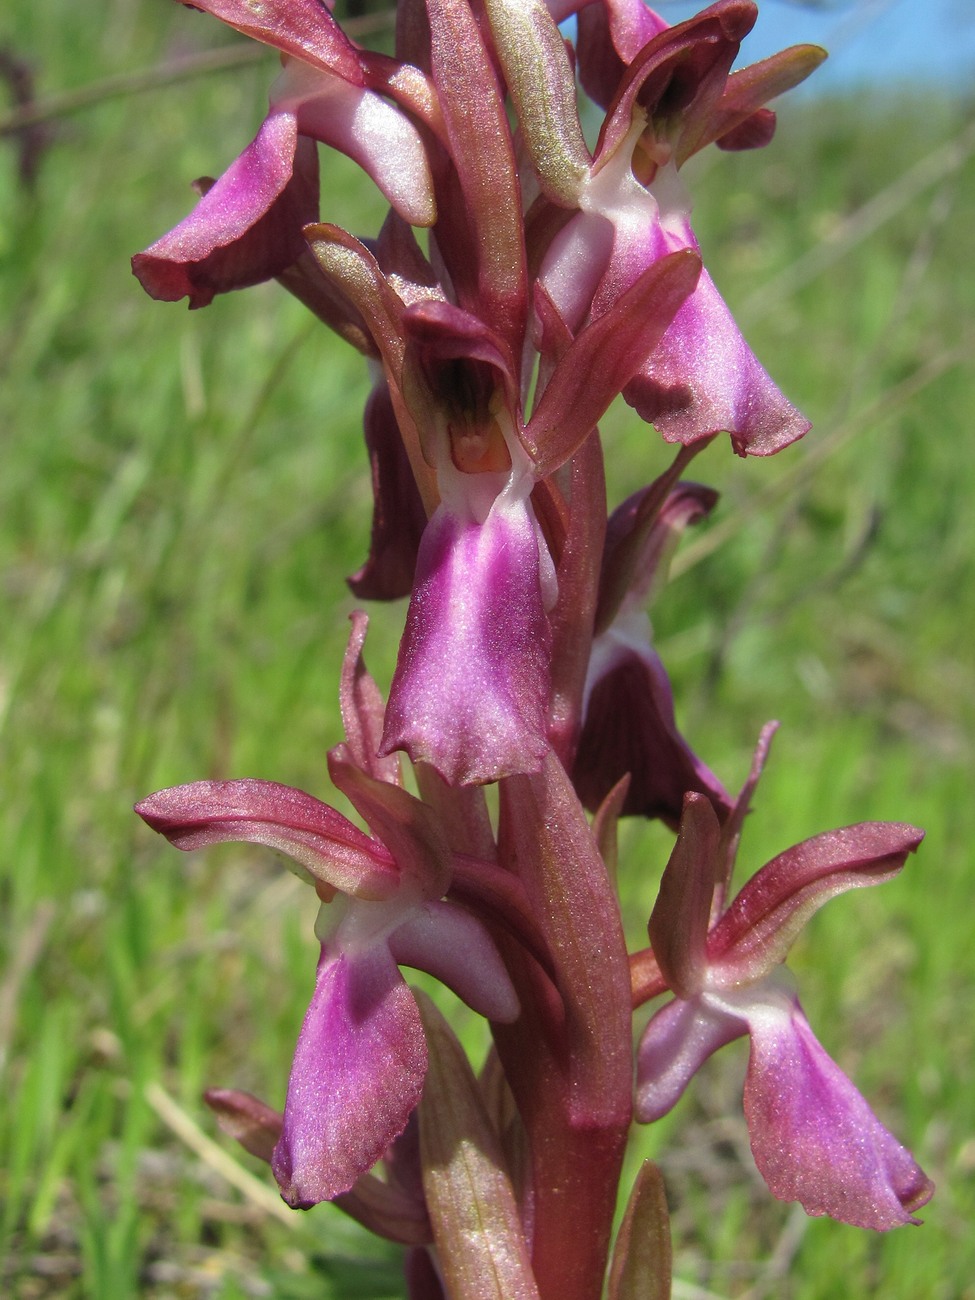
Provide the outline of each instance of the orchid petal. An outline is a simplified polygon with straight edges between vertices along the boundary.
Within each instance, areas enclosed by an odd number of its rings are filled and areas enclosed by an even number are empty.
[[[236,1140],[252,1155],[270,1164],[274,1148],[281,1136],[283,1121],[281,1114],[250,1093],[231,1089],[207,1089],[202,1098],[215,1114],[221,1129]]]
[[[295,114],[300,132],[342,151],[362,167],[405,220],[417,226],[431,226],[437,217],[432,180],[421,136],[403,112],[375,92],[299,61],[289,61],[271,90],[271,112],[287,111]]]
[[[404,1128],[420,1097],[428,1057],[418,1009],[384,942],[350,956],[322,954],[312,998],[298,1040],[288,1088],[282,1135],[271,1164],[285,1200],[294,1207],[306,1208],[350,1190],[360,1175],[368,1171]]]
[[[696,290],[683,303],[661,341],[636,378],[623,389],[624,398],[646,420],[654,424],[666,441],[689,444],[724,430],[731,435],[733,447],[739,455],[771,455],[805,435],[811,424],[789,403],[754,356],[707,271],[702,271]],[[688,226],[686,234],[690,246],[697,246]]]
[[[549,694],[548,627],[542,600],[539,541],[527,502],[498,498],[483,523],[463,518],[441,507],[430,521],[421,544],[415,585],[386,712],[384,752],[404,748],[415,762],[428,762],[451,784],[480,784],[517,772],[536,770],[547,750],[544,716]]]
[[[525,430],[524,443],[539,466],[539,473],[550,473],[574,454],[605,412],[615,396],[658,348],[660,341],[692,292],[701,270],[698,254],[687,248],[656,260],[596,319],[577,336],[557,366]]]
[[[731,74],[718,104],[713,114],[707,138],[698,147],[710,140],[717,140],[724,148],[729,133],[738,131],[759,113],[767,102],[798,85],[820,66],[827,56],[824,49],[811,45],[796,45]]]
[[[799,1200],[809,1215],[825,1215],[853,1225],[881,1230],[919,1221],[911,1215],[929,1200],[935,1188],[908,1152],[879,1121],[861,1095],[831,1059],[814,1036],[797,1000],[773,990],[763,999],[757,995],[747,1014],[752,1046],[743,1100],[755,1161],[772,1194],[783,1200]]]
[[[840,893],[890,880],[901,870],[909,853],[916,851],[925,833],[915,827],[897,823],[864,823],[815,836],[777,856],[748,881],[711,932],[709,939],[710,987],[723,987],[760,980],[785,958],[798,933],[817,910]]]
[[[543,332],[545,323],[543,315],[546,304],[537,302],[540,291],[546,295],[567,329],[574,334],[582,327],[614,250],[615,234],[613,222],[599,212],[581,211],[574,215],[555,236],[547,250],[535,289],[536,313],[542,320]]]
[[[309,877],[361,899],[386,899],[400,887],[400,872],[385,846],[365,834],[334,809],[302,791],[274,782],[247,779],[226,782],[202,781],[159,791],[136,805],[136,811],[150,827],[164,835],[177,848],[188,851],[222,842],[248,842],[266,846],[288,855]]]
[[[448,986],[471,1008],[488,1019],[503,1023],[513,1022],[520,1012],[517,995],[492,939],[479,919],[450,901],[432,901],[414,910],[409,917],[390,937],[390,949],[397,963],[427,972]]]
[[[662,143],[673,148],[679,166],[700,146],[742,40],[754,24],[758,7],[750,0],[720,0],[699,14],[658,34],[638,51],[627,66],[608,111],[596,147],[596,167],[621,145],[637,115],[642,114],[654,136],[659,132]]]
[[[296,260],[277,276],[277,281],[340,337],[367,358],[378,358],[379,351],[361,315],[348,299],[323,272],[307,245]]]
[[[763,725],[753,756],[748,775],[738,795],[722,828],[722,843],[716,881],[716,890],[713,919],[723,910],[733,874],[745,819],[751,810],[751,801],[762,775],[773,739],[780,725],[777,721],[771,721]]]
[[[573,771],[573,781],[586,807],[594,810],[623,774],[630,773],[631,781],[623,806],[623,815],[662,819],[670,825],[678,824],[685,793],[695,790],[708,797],[721,820],[728,814],[732,801],[717,777],[693,751],[677,727],[672,690],[664,665],[649,643],[649,620],[640,613],[628,620],[627,627],[615,626],[595,639],[593,644],[583,724]]]
[[[497,422],[492,410],[495,393],[503,393],[506,410],[517,410],[519,397],[513,361],[505,340],[475,316],[447,302],[430,298],[407,307],[402,316],[402,329],[407,345],[402,377],[404,398],[419,431],[426,461],[437,466],[442,459],[444,424],[451,433],[472,426],[469,431],[476,434]],[[441,494],[446,495],[450,485],[441,473],[438,480]],[[463,479],[469,488],[470,474]],[[505,462],[510,463],[503,447]]]
[[[191,308],[206,307],[217,293],[249,286],[278,275],[299,258],[303,248],[302,227],[317,218],[318,190],[317,158],[313,142],[299,137],[295,115],[286,111],[271,113],[250,145],[201,198],[191,213],[176,227],[131,261],[134,273],[151,296],[169,302],[189,295]]]
[[[613,45],[622,60],[630,63],[648,42],[668,29],[668,23],[642,0],[601,0],[595,8],[605,10]]]
[[[357,50],[332,16],[330,7],[318,0],[242,0],[192,0],[192,7],[210,13],[236,30],[265,44],[306,61],[327,72],[334,72],[349,82],[361,84],[362,76]]]
[[[527,309],[527,273],[519,186],[511,133],[498,81],[476,20],[466,0],[427,0],[430,23],[432,76],[441,100],[451,155],[462,195],[466,218],[455,232],[437,231],[441,248],[452,269],[473,263],[473,277],[454,277],[461,305],[492,321],[517,354],[521,350]],[[473,291],[472,300],[467,302],[468,283]]]
[[[342,743],[328,753],[329,774],[334,784],[350,801],[369,826],[374,830],[395,860],[403,886],[416,891],[425,898],[438,898],[446,892],[450,877],[450,854],[442,828],[434,810],[397,784],[375,777],[357,765],[348,746]]]
[[[368,616],[359,609],[350,615],[352,627],[343,663],[340,687],[340,705],[347,746],[354,765],[378,780],[396,785],[403,784],[398,757],[380,757],[379,752],[384,716],[384,701],[378,686],[366,668],[362,653],[368,626]]]
[[[663,875],[657,899],[648,924],[649,937],[658,965],[668,984],[679,998],[690,998],[702,991],[707,978],[707,933],[711,901],[714,888],[714,866],[720,831],[718,820],[710,803],[702,794],[690,793],[685,796],[678,836]]]
[[[546,530],[547,536],[563,539],[555,548],[559,554],[557,573],[558,596],[550,615],[553,645],[552,662],[552,699],[549,715],[549,736],[565,768],[571,765],[578,745],[583,699],[593,632],[593,619],[598,590],[600,557],[606,525],[606,488],[602,449],[597,432],[593,432],[573,457],[569,469],[568,518],[558,526],[550,522]],[[561,495],[552,479],[545,483],[556,508]]]
[[[777,124],[776,114],[771,110],[762,107],[719,136],[715,142],[719,149],[729,152],[743,151],[762,148],[768,145],[774,137]]]
[[[577,48],[581,83],[587,94],[605,109],[611,102],[627,68],[650,41],[668,28],[668,24],[640,0],[598,0],[598,3],[585,4],[579,11]]]
[[[306,227],[304,233],[314,256],[325,274],[350,301],[361,315],[381,354],[393,408],[413,474],[425,505],[432,513],[437,499],[435,478],[421,451],[419,434],[402,392],[405,343],[402,322],[405,305],[392,286],[373,255],[364,245],[339,227],[325,223]]]
[[[392,600],[408,595],[412,588],[418,550],[427,517],[398,426],[388,384],[380,381],[373,389],[366,403],[363,422],[372,475],[373,509],[369,556],[365,564],[347,580],[351,590],[359,599]]]
[[[304,233],[313,254],[324,273],[349,300],[361,315],[381,354],[391,387],[400,383],[405,342],[402,336],[401,323],[404,304],[388,281],[372,252],[358,240],[337,226],[322,223],[306,227]]]
[[[696,1071],[719,1048],[745,1034],[749,1026],[740,1014],[733,1014],[713,1006],[702,996],[691,1000],[675,999],[665,1004],[651,1019],[641,1038],[637,1052],[635,1115],[639,1122],[651,1123],[668,1113],[679,1100]]]
[[[670,469],[648,486],[635,493],[614,510],[608,521],[600,582],[600,597],[595,626],[601,631],[607,629],[622,612],[624,616],[647,605],[663,583],[670,557],[685,529],[708,515],[718,500],[717,492],[698,483],[681,482],[672,486],[680,471],[680,460],[688,454],[680,451]]]

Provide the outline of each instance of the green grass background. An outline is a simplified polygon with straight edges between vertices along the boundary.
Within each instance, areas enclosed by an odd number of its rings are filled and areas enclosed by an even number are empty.
[[[339,738],[335,683],[351,602],[342,579],[365,557],[370,501],[357,423],[366,384],[360,363],[274,285],[227,297],[202,313],[149,302],[128,272],[128,258],[184,215],[195,175],[220,173],[260,123],[273,60],[95,104],[45,123],[36,184],[21,181],[16,138],[0,142],[0,430],[3,436],[0,649],[0,1293],[16,1296],[398,1297],[397,1259],[329,1208],[284,1219],[254,1191],[232,1188],[199,1131],[266,1186],[267,1172],[221,1140],[199,1098],[205,1085],[245,1086],[278,1105],[315,966],[311,900],[299,883],[256,848],[176,855],[131,815],[131,803],[155,788],[200,777],[265,776],[326,794],[324,754]],[[742,849],[744,871],[812,833],[868,817],[914,821],[929,837],[897,882],[834,902],[809,926],[790,959],[818,1035],[940,1185],[923,1227],[880,1237],[804,1216],[767,1198],[750,1164],[739,1103],[743,1056],[731,1048],[710,1064],[672,1116],[639,1142],[663,1163],[673,1204],[679,1297],[975,1297],[972,844],[973,655],[972,223],[975,206],[971,104],[891,88],[884,99],[806,102],[783,111],[779,137],[763,155],[702,157],[689,171],[705,258],[768,368],[817,426],[803,443],[770,462],[739,462],[724,443],[697,462],[695,473],[723,490],[713,521],[687,540],[653,618],[687,732],[730,786],[742,781],[760,724],[773,716],[783,723]],[[234,41],[213,22],[171,5],[110,0],[104,5],[18,5],[3,15],[0,40],[33,63],[40,98]],[[620,409],[604,425],[614,500],[648,480],[666,461],[659,438]],[[626,827],[622,873],[628,918],[638,938],[668,846],[657,828]],[[380,213],[347,165],[327,162],[325,216],[369,232]],[[366,651],[377,677],[388,682],[403,612],[377,610]]]

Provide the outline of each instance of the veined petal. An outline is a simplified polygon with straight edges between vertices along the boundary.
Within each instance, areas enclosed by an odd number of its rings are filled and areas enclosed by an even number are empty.
[[[350,82],[362,81],[362,75],[357,50],[332,16],[329,6],[319,0],[241,0],[192,0],[192,7],[208,12],[242,33],[272,47],[310,62],[325,71],[335,72]]]
[[[415,585],[386,712],[383,752],[404,748],[415,762],[428,762],[451,784],[483,784],[513,773],[537,770],[546,751],[545,718],[549,692],[549,628],[543,605],[540,571],[540,544],[528,502],[524,498],[507,499],[502,492],[481,524],[440,507],[429,522],[420,547]]]
[[[437,219],[432,180],[423,143],[418,132],[403,112],[375,92],[297,60],[289,60],[271,91],[272,112],[287,111],[295,114],[300,132],[340,150],[359,164],[367,172],[400,215],[412,225],[429,226]]]
[[[706,795],[722,820],[727,814],[732,801],[719,780],[695,754],[677,728],[671,685],[662,661],[648,642],[649,622],[642,614],[638,620],[648,631],[640,641],[612,627],[593,642],[583,725],[573,770],[573,782],[587,808],[593,811],[623,774],[630,773],[631,779],[621,814],[661,818],[674,827],[680,818],[684,795],[691,790]]]
[[[638,371],[648,355],[655,356],[674,321],[697,282],[702,267],[696,252],[685,248],[657,260],[643,270],[636,280],[597,318],[581,331],[558,363],[526,429],[523,441],[542,473],[548,473],[570,458],[589,434],[622,387]]]
[[[705,986],[707,971],[707,934],[710,908],[714,887],[714,868],[720,833],[720,826],[711,804],[702,794],[689,793],[685,798],[678,836],[662,878],[658,896],[648,924],[648,933],[656,960],[665,979],[678,998],[689,999],[700,993]]]
[[[379,380],[367,400],[363,419],[366,447],[369,455],[373,494],[373,509],[369,555],[364,565],[346,580],[350,588],[359,599],[394,600],[410,594],[418,550],[427,517],[398,425],[388,383]]]
[[[151,297],[172,302],[189,295],[191,309],[206,306],[218,292],[247,287],[280,274],[299,258],[304,248],[302,227],[318,218],[318,168],[314,142],[299,138],[295,114],[282,110],[268,116],[253,142],[207,191],[184,221],[132,260],[133,271]]]
[[[226,782],[202,781],[159,791],[136,805],[135,811],[154,829],[185,852],[223,842],[247,842],[263,845],[286,854],[304,870],[300,873],[355,897],[377,900],[387,898],[400,887],[400,873],[389,851],[332,808],[302,791],[275,782],[246,779]]]
[[[935,1189],[911,1155],[878,1120],[862,1096],[825,1051],[812,1032],[796,998],[769,988],[762,997],[756,989],[746,1013],[751,1037],[751,1053],[745,1087],[744,1104],[755,1162],[773,1194],[783,1200],[799,1200],[809,1215],[826,1215],[853,1225],[881,1230],[919,1221],[911,1214],[928,1202]]]
[[[654,424],[666,441],[688,444],[722,431],[728,432],[738,455],[770,455],[802,437],[812,426],[779,390],[753,354],[708,273],[703,270],[695,290],[681,306],[668,330],[636,378],[623,391],[624,398],[646,420]]]
[[[390,949],[397,963],[432,974],[449,987],[471,1008],[491,1020],[509,1024],[518,1017],[519,1007],[517,995],[494,943],[485,927],[475,916],[450,901],[431,901],[416,909],[390,937]]]
[[[426,1046],[416,1002],[403,980],[384,942],[351,956],[323,954],[318,970],[315,990],[300,1033],[289,1082],[282,1135],[273,1155],[272,1167],[286,1202],[297,1208],[307,1208],[349,1190],[359,1176],[371,1168],[405,1126],[420,1097],[427,1061]]]
[[[719,1048],[746,1033],[748,1026],[742,1017],[713,1006],[701,996],[690,1000],[675,999],[667,1003],[653,1016],[641,1038],[637,1053],[635,1116],[639,1122],[650,1123],[668,1113],[678,1101],[697,1070]]]
[[[910,825],[895,823],[864,823],[815,836],[777,856],[747,882],[709,935],[709,984],[713,988],[760,980],[785,958],[795,938],[812,915],[829,900],[842,892],[891,880],[901,869],[909,853],[916,851],[925,833]]]

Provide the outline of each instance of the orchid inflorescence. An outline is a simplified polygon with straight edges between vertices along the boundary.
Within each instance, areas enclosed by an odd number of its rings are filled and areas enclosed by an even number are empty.
[[[363,418],[375,500],[369,557],[348,583],[361,600],[410,600],[387,701],[363,663],[367,616],[355,613],[339,691],[346,739],[328,754],[329,776],[367,829],[307,793],[264,780],[204,781],[160,791],[137,806],[144,820],[184,851],[239,840],[275,848],[317,892],[320,957],[314,991],[297,1043],[283,1116],[244,1092],[214,1090],[207,1097],[226,1128],[271,1165],[285,1201],[297,1208],[332,1200],[376,1233],[404,1245],[411,1297],[621,1297],[666,1293],[666,1213],[656,1169],[641,1168],[614,1243],[613,1224],[629,1124],[666,1115],[709,1054],[741,1035],[751,1041],[744,1104],[756,1164],[774,1195],[845,1222],[881,1230],[912,1222],[933,1186],[815,1039],[781,963],[805,920],[834,894],[892,878],[923,836],[908,824],[866,823],[811,838],[779,855],[730,895],[738,843],[775,727],[763,730],[749,778],[735,798],[683,740],[645,609],[685,528],[710,513],[717,494],[681,477],[692,458],[724,432],[739,456],[774,454],[809,429],[753,356],[700,259],[680,168],[700,148],[747,149],[769,143],[776,121],[766,102],[806,78],[824,54],[804,45],[735,72],[731,68],[757,13],[751,0],[723,0],[674,27],[634,0],[399,0],[394,56],[359,47],[318,0],[193,0],[195,6],[282,52],[282,66],[259,134],[176,228],[134,259],[135,274],[153,297],[205,306],[216,294],[276,278],[367,359],[373,383]],[[650,947],[627,952],[614,880],[617,819],[626,816],[661,818],[677,835],[648,924]],[[608,514],[598,422],[618,394],[676,450],[669,469]],[[363,240],[319,219],[319,142],[354,158],[391,204],[378,236]],[[433,974],[490,1023],[494,1044],[478,1076],[434,1003],[404,982],[401,965]],[[578,109],[581,92],[602,116],[595,147],[587,145]],[[663,996],[634,1053],[632,1012]]]

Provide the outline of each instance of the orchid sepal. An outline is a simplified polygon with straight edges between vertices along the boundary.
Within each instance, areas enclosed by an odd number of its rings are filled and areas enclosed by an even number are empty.
[[[709,130],[699,143],[698,148],[713,140],[722,148],[728,148],[727,139],[734,133],[741,132],[763,109],[768,102],[798,85],[814,72],[827,58],[826,50],[814,45],[796,45],[732,73],[713,113]],[[735,143],[734,148],[754,147]],[[769,137],[761,139],[761,144],[767,143]]]
[[[192,211],[176,227],[132,259],[132,270],[150,296],[165,301],[176,301],[188,295],[190,308],[206,307],[217,293],[253,285],[282,273],[301,256],[301,227],[318,219],[318,166],[314,143],[299,136],[295,114],[283,111],[268,115],[254,140],[215,183],[205,182],[205,191]]]
[[[247,779],[223,782],[203,781],[159,791],[137,804],[135,810],[147,824],[181,850],[190,851],[222,842],[250,842],[280,851],[298,866],[300,876],[363,899],[379,900],[390,897],[399,887],[399,872],[391,854],[381,843],[364,833],[331,807],[301,791],[275,782]]]
[[[577,111],[575,82],[562,35],[542,0],[485,0],[495,44],[542,189],[553,202],[575,207],[592,162],[582,132]]]
[[[439,898],[447,891],[450,878],[450,852],[435,813],[420,800],[399,785],[376,777],[358,766],[349,747],[343,743],[328,753],[328,769],[332,782],[349,800],[375,833],[397,864],[402,888],[417,891],[426,899]]]
[[[513,143],[498,80],[476,20],[466,0],[427,0],[430,28],[430,54],[433,81],[440,98],[450,153],[463,200],[466,229],[463,244],[437,232],[456,284],[460,305],[492,320],[514,351],[519,353],[523,340],[527,306],[527,271],[518,180]]]
[[[340,686],[340,706],[345,733],[347,750],[355,766],[375,779],[392,785],[402,785],[402,775],[398,756],[379,756],[384,716],[384,701],[378,686],[366,668],[362,652],[368,628],[368,617],[364,611],[356,610],[349,616],[352,626],[343,662]]]
[[[892,880],[924,838],[923,830],[901,823],[862,823],[816,836],[780,854],[761,869],[745,885],[711,930],[708,939],[710,987],[728,988],[761,980],[783,961],[799,932],[818,909],[842,892]]]
[[[362,73],[356,48],[333,17],[329,8],[318,0],[263,0],[259,6],[243,0],[180,0],[191,8],[204,11],[249,37],[309,63],[323,72],[335,73],[352,83],[362,84]]]
[[[560,360],[526,428],[523,440],[540,473],[551,473],[574,454],[608,408],[615,394],[626,386],[656,348],[694,289],[702,268],[696,251],[684,248],[651,263],[606,311],[579,333]]]

